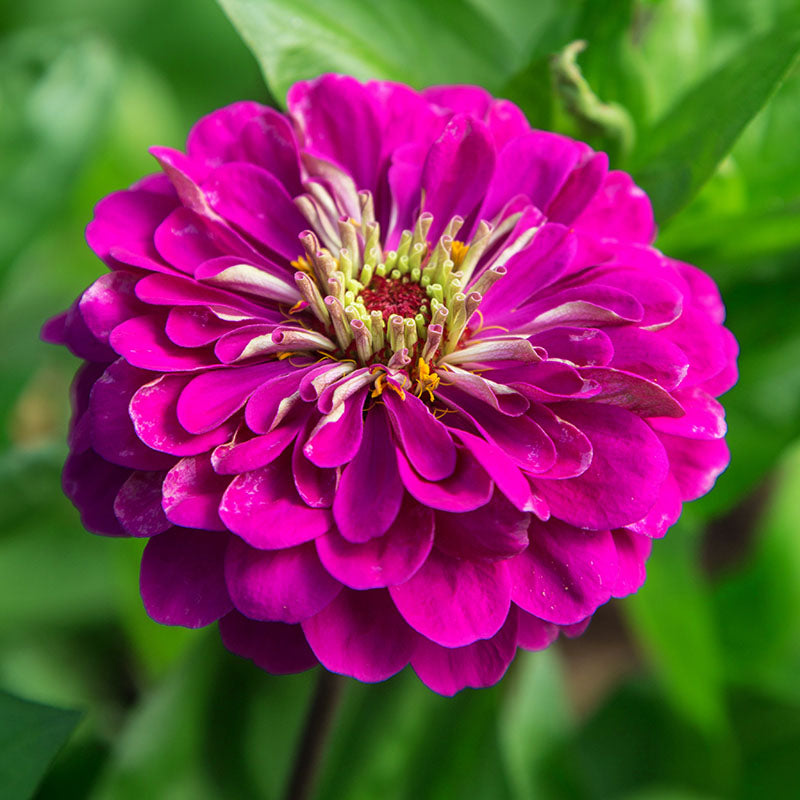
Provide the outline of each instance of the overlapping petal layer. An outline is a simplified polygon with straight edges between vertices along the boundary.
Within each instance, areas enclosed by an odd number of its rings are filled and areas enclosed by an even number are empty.
[[[600,604],[638,590],[652,543],[680,516],[681,504],[708,491],[728,462],[723,409],[715,399],[736,381],[736,342],[722,324],[725,312],[713,282],[695,267],[669,259],[651,246],[656,231],[649,200],[627,174],[608,170],[606,156],[563,136],[530,129],[519,109],[474,87],[438,87],[418,93],[404,86],[329,75],[291,88],[288,116],[254,103],[236,103],[199,121],[189,136],[186,154],[155,147],[162,172],[100,201],[87,231],[88,244],[110,269],[67,312],[45,325],[44,336],[86,359],[74,382],[74,416],[63,486],[90,530],[107,535],[151,537],[142,561],[141,590],[148,613],[162,623],[198,627],[218,620],[226,646],[277,674],[321,665],[366,681],[384,680],[410,663],[427,686],[446,694],[499,681],[518,648],[538,649],[585,624]]]

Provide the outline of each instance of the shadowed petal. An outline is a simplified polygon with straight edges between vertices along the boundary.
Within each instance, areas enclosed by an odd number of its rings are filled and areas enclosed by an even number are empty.
[[[142,557],[140,579],[140,589],[146,611],[156,621],[166,625],[179,625],[190,628],[204,627],[228,613],[233,608],[224,580],[223,560],[229,536],[225,534],[175,528],[149,540]]]
[[[523,551],[528,545],[528,529],[530,514],[519,511],[499,492],[495,492],[487,504],[473,511],[457,514],[440,511],[436,512],[436,545],[442,551],[455,558],[496,560],[512,557]]]
[[[518,646],[530,651],[537,651],[547,648],[558,637],[559,629],[555,624],[547,622],[517,607],[517,642]]]
[[[280,675],[303,672],[319,664],[310,648],[300,625],[291,625],[274,622],[260,622],[249,619],[236,611],[232,611],[219,620],[219,629],[223,643],[228,650],[252,661],[258,667],[272,674]]]
[[[152,379],[152,374],[132,367],[120,359],[108,367],[91,389],[88,420],[92,446],[99,455],[115,464],[141,470],[157,470],[169,468],[174,462],[174,458],[151,449],[137,434],[129,410],[131,399],[142,386]]]
[[[624,529],[616,529],[612,534],[617,552],[619,571],[612,593],[614,597],[624,597],[634,593],[644,584],[646,576],[645,563],[650,554],[653,540]]]
[[[229,593],[236,608],[247,617],[258,620],[290,623],[297,623],[319,612],[329,604],[342,588],[340,583],[328,574],[320,562],[312,543],[286,549],[265,551],[252,548],[236,537],[231,538],[225,557],[225,575]]]
[[[114,514],[126,532],[133,536],[151,536],[161,533],[171,527],[172,523],[166,518],[162,506],[162,485],[164,478],[164,472],[146,472],[138,471],[131,474],[120,489],[114,501]]]
[[[432,508],[460,512],[470,511],[484,505],[492,495],[493,487],[492,481],[487,472],[467,449],[458,448],[456,467],[453,475],[442,481],[430,482],[423,479],[414,471],[402,451],[396,449],[398,471],[403,484],[410,494],[420,502]]]

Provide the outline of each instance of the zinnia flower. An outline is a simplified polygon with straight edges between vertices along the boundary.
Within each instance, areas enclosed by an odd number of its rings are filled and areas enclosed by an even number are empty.
[[[607,156],[564,136],[533,130],[518,108],[475,87],[440,87],[418,92],[402,85],[330,75],[291,88],[286,115],[253,102],[235,103],[200,120],[189,135],[186,154],[163,147],[151,150],[163,171],[101,201],[87,230],[88,244],[109,268],[67,312],[46,325],[44,335],[86,360],[74,381],[74,415],[63,485],[89,530],[106,535],[149,537],[141,563],[141,592],[148,614],[161,623],[199,628],[218,621],[225,646],[274,674],[301,671],[316,665],[366,681],[381,681],[410,664],[424,683],[442,694],[496,683],[519,648],[541,649],[563,633],[580,633],[599,605],[638,590],[652,543],[679,517],[682,503],[706,493],[729,461],[722,408],[714,398],[735,382],[736,341],[722,325],[724,310],[712,279],[692,266],[669,259],[651,246],[655,231],[650,201],[625,172],[607,171]]]

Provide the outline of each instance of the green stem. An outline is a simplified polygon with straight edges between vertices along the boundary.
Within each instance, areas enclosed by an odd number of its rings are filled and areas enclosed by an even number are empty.
[[[296,751],[291,775],[284,796],[284,800],[310,800],[319,777],[324,760],[326,745],[333,728],[334,717],[340,702],[345,681],[344,677],[320,668],[315,691],[307,714],[303,731]]]

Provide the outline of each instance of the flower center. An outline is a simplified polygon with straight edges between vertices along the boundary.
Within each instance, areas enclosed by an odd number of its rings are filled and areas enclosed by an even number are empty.
[[[390,373],[400,369],[419,380],[420,358],[428,365],[456,349],[487,288],[503,273],[487,269],[469,285],[478,262],[491,240],[492,227],[483,221],[468,242],[454,239],[464,222],[460,217],[452,218],[436,242],[429,241],[428,234],[434,221],[431,213],[421,213],[412,230],[403,231],[394,250],[383,250],[369,192],[360,193],[362,221],[346,217],[337,219],[338,236],[334,236],[332,223],[300,235],[306,253],[293,263],[297,287],[306,307],[316,316],[326,335],[337,344],[340,355],[367,365],[385,365]]]
[[[419,312],[424,317],[429,316],[427,305],[428,297],[419,284],[410,281],[408,277],[398,279],[376,276],[368,287],[361,291],[360,296],[367,311],[377,310],[381,312],[385,322],[393,315],[415,318]]]

